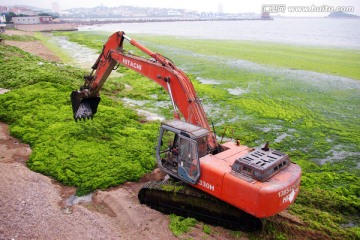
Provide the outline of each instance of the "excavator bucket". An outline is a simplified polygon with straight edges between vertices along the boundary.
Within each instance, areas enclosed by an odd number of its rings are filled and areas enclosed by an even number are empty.
[[[70,96],[72,104],[73,113],[75,121],[83,119],[92,119],[94,114],[97,112],[97,108],[100,101],[100,97],[83,98],[82,93],[79,91],[73,91]]]

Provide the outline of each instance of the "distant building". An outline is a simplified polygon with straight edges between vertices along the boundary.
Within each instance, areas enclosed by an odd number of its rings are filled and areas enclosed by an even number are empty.
[[[0,6],[0,12],[9,12],[9,8],[5,6]]]
[[[10,8],[10,11],[15,13],[17,15],[22,14],[32,16],[30,15],[34,15],[34,12],[30,9],[23,7],[13,6],[15,7]]]
[[[40,22],[41,23],[52,23],[53,20],[51,16],[39,16]]]
[[[5,14],[1,14],[0,17],[0,23],[5,23],[6,21],[6,19]]]
[[[270,14],[269,12],[262,12],[261,19],[265,19],[266,20],[271,19]]]
[[[52,21],[52,17],[50,16],[29,16],[27,17],[13,17],[12,20],[14,23],[15,24],[34,24],[47,23],[51,23]]]
[[[179,11],[175,10],[169,10],[167,13],[168,16],[181,16],[181,13]]]

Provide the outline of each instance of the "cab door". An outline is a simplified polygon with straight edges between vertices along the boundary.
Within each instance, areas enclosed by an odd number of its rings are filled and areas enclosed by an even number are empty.
[[[179,178],[189,183],[196,184],[200,176],[200,164],[198,156],[198,149],[197,142],[194,140],[186,137],[182,135],[179,135],[180,139],[179,144],[178,167],[178,174]]]

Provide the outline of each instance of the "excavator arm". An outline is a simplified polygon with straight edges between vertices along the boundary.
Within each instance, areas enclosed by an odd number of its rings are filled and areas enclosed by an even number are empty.
[[[161,86],[168,92],[173,106],[174,118],[180,119],[180,113],[186,122],[196,125],[209,130],[208,143],[210,149],[217,149],[217,144],[214,134],[212,133],[203,108],[199,99],[191,82],[184,72],[175,66],[170,60],[159,54],[153,52],[133,39],[126,36],[124,32],[117,32],[110,36],[103,48],[102,52],[92,67],[92,71],[89,76],[85,76],[85,81],[83,86],[77,91],[71,93],[72,106],[75,120],[81,119],[92,118],[97,111],[97,107],[100,101],[99,92],[110,74],[117,64],[124,66],[135,71],[152,80]],[[126,52],[123,46],[124,39],[128,41],[134,46],[150,57],[150,59],[148,59]]]

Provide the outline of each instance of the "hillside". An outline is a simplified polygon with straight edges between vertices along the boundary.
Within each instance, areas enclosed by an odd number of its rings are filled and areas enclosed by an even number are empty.
[[[329,14],[328,17],[331,18],[360,18],[359,16],[352,14],[341,12],[333,12]]]

